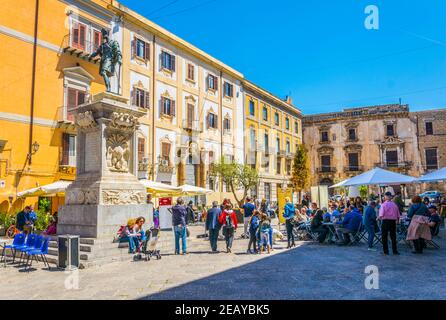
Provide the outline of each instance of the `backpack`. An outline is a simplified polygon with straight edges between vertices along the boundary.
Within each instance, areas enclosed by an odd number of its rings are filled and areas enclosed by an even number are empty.
[[[228,228],[234,228],[233,222],[231,216],[231,214],[227,214],[226,216],[225,227]]]

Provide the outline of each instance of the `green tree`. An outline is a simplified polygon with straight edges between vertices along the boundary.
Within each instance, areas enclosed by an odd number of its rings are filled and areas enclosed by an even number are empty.
[[[249,190],[257,185],[259,181],[258,173],[255,169],[248,165],[241,164],[234,162],[228,162],[222,157],[220,161],[217,163],[212,164],[210,172],[211,177],[217,177],[227,185],[230,189],[233,194],[240,208],[243,204],[243,202],[247,195]],[[243,195],[240,199],[236,193],[241,190],[243,191]]]
[[[299,203],[301,200],[301,192],[309,187],[310,179],[309,159],[307,150],[303,144],[300,144],[296,153],[293,161],[292,174],[291,180],[294,190],[298,192],[299,196]]]

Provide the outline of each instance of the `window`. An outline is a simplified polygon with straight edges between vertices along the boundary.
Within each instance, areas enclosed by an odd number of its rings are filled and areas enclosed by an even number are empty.
[[[138,137],[138,163],[143,163],[143,161],[145,157],[145,139],[140,137]]]
[[[98,48],[102,42],[102,36],[101,32],[97,30],[93,30],[93,52],[95,52]]]
[[[150,104],[149,96],[149,92],[148,92],[143,89],[138,88],[134,88],[132,92],[132,104],[141,108],[149,108],[149,102]]]
[[[298,134],[299,132],[299,125],[298,121],[295,121],[295,133]]]
[[[289,175],[291,174],[291,160],[287,159],[286,162],[286,174]]]
[[[359,169],[359,154],[357,153],[349,153],[348,155],[349,167],[349,171],[358,171]]]
[[[265,133],[264,136],[264,143],[265,151],[268,152],[269,146],[269,137],[267,133]]]
[[[351,127],[348,131],[348,138],[351,142],[352,141],[356,140],[356,130],[352,128]]]
[[[150,54],[150,44],[136,37],[135,36],[132,45],[133,43],[133,56],[145,60],[149,60]]]
[[[214,151],[209,151],[209,164],[212,164],[214,161]]]
[[[218,116],[215,114],[211,112],[207,114],[207,126],[208,128],[212,128],[217,129],[218,127]]]
[[[281,174],[281,166],[282,158],[277,158],[276,161],[276,172],[277,174]]]
[[[223,122],[223,126],[224,130],[225,133],[229,133],[231,130],[231,120],[229,118],[225,118]]]
[[[431,122],[426,122],[425,125],[426,135],[431,135],[435,134],[433,132],[433,123]]]
[[[285,122],[285,126],[288,131],[290,128],[290,124],[289,119],[290,118],[286,117]]]
[[[398,166],[398,155],[397,150],[386,150],[386,165],[389,167],[394,167]]]
[[[254,101],[250,100],[252,101],[249,101],[249,112],[251,116],[254,116],[255,114],[255,108]]]
[[[291,153],[290,148],[290,142],[288,141],[286,141],[286,153],[289,154]]]
[[[84,91],[79,90],[71,88],[68,88],[67,107],[67,120],[72,121],[74,121],[74,117],[73,110],[79,105],[83,104],[85,101],[86,96],[86,92]]]
[[[175,72],[175,65],[176,57],[173,55],[165,51],[162,51],[161,56],[161,64],[162,68]]]
[[[328,131],[322,131],[321,134],[321,142],[328,142],[329,140]]]
[[[207,84],[207,88],[213,90],[218,90],[218,78],[216,76],[209,74],[208,73]]]
[[[63,133],[62,138],[62,155],[61,159],[60,164],[64,166],[70,166],[75,167],[76,165],[76,136],[65,133]]]
[[[268,110],[266,106],[264,106],[263,109],[263,119],[264,121],[268,121]]]
[[[168,161],[169,165],[170,163],[170,152],[171,144],[166,142],[162,142],[161,145],[161,159],[164,160]]]
[[[265,199],[269,202],[271,198],[271,184],[269,183],[264,183],[264,189]]]
[[[330,155],[321,155],[321,171],[324,172],[331,172],[331,159]]]
[[[189,63],[187,65],[187,79],[191,81],[195,81],[195,66],[193,64]]]
[[[175,116],[175,101],[169,98],[165,97],[161,97],[161,109],[160,111],[162,115]]]
[[[255,150],[256,146],[256,133],[255,129],[251,128],[250,131],[250,141],[251,149],[254,150]]]
[[[386,127],[386,136],[389,136],[390,137],[395,135],[394,128],[394,124],[387,124]]]
[[[279,126],[278,125],[280,124],[279,117],[279,113],[277,112],[276,111],[274,116],[275,120],[275,125]]]
[[[233,95],[233,85],[227,82],[225,82],[224,85],[224,95],[227,97],[231,97],[232,99]]]
[[[75,21],[74,20],[72,26],[71,45],[74,47],[82,50],[86,50],[87,27],[85,24]]]
[[[215,190],[215,182],[213,177],[209,177],[209,189],[211,190]]]
[[[276,148],[278,154],[280,151],[280,138],[276,138]]]
[[[438,167],[437,148],[430,148],[429,149],[425,149],[426,163],[426,169],[429,170],[437,170],[438,168]]]

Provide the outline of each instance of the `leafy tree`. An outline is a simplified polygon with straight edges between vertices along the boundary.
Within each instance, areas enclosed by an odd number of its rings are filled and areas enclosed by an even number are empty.
[[[296,153],[293,161],[292,174],[291,180],[294,190],[299,193],[299,203],[301,200],[301,192],[309,187],[310,181],[310,174],[308,153],[306,149],[303,144],[300,144]]]
[[[210,177],[217,177],[227,185],[230,189],[233,194],[240,208],[243,204],[243,202],[247,195],[249,190],[257,185],[259,181],[258,173],[255,169],[248,165],[241,164],[234,162],[226,162],[223,156],[220,161],[217,163],[212,164],[210,172]],[[241,190],[243,191],[243,195],[240,199],[237,195],[237,191]]]

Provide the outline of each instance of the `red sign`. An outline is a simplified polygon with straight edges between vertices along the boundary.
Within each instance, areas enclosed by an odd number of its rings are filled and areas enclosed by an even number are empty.
[[[159,206],[171,206],[172,204],[172,197],[167,197],[163,198],[159,198]]]

